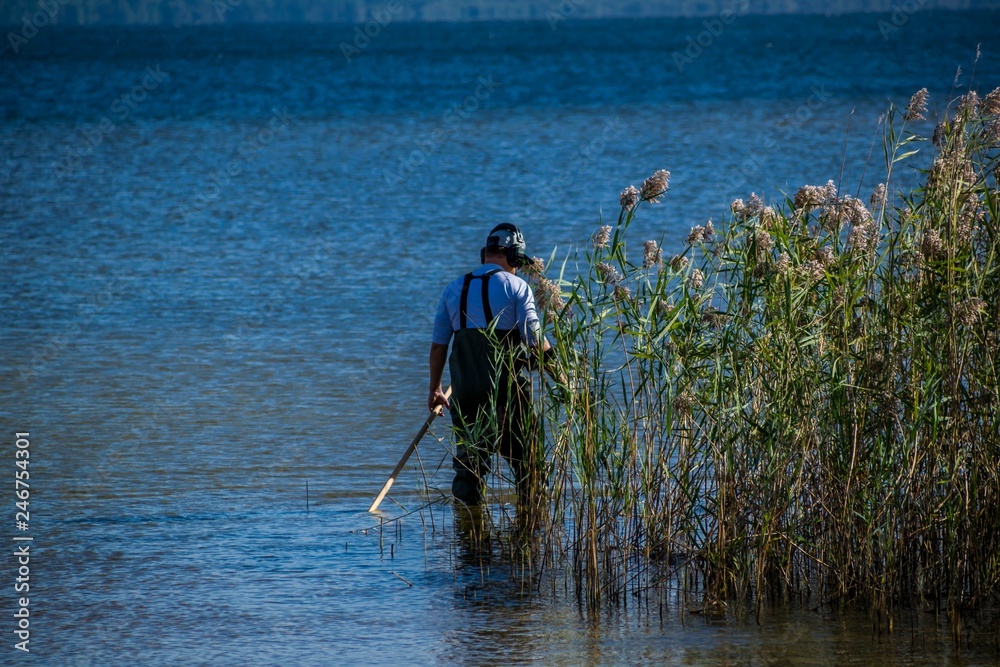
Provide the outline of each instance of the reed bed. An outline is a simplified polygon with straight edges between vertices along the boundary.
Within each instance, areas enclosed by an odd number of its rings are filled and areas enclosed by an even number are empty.
[[[535,265],[532,279],[562,381],[543,376],[537,396],[538,439],[534,448],[547,480],[530,515],[537,538],[523,546],[537,565],[567,565],[579,597],[592,609],[623,602],[681,576],[708,608],[790,599],[863,604],[887,628],[897,607],[918,604],[946,612],[953,623],[1000,591],[1000,396],[997,361],[1000,280],[999,163],[1000,88],[981,100],[973,91],[954,101],[931,139],[909,131],[925,110],[926,90],[915,95],[906,110],[890,108],[882,122],[885,182],[864,198],[842,194],[835,183],[805,187],[775,206],[753,196],[732,203],[732,218],[718,230],[711,222],[692,228],[683,252],[666,258],[656,240],[635,248],[626,239],[632,220],[667,194],[669,173],[661,171],[622,193],[617,223],[598,228],[575,276],[568,262]],[[923,186],[894,194],[895,176],[922,163]]]

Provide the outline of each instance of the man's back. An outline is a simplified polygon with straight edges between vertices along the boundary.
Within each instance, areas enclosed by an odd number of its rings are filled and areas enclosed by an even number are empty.
[[[447,345],[454,333],[463,328],[483,329],[488,327],[487,309],[496,320],[495,329],[499,331],[516,330],[522,339],[530,345],[535,344],[539,325],[533,296],[530,287],[525,281],[513,274],[502,270],[500,266],[487,263],[470,272],[475,279],[467,286],[466,276],[459,277],[450,283],[442,293],[435,319],[432,342]],[[488,293],[488,308],[484,307],[482,282],[485,281]],[[465,291],[465,322],[462,318],[463,291]]]

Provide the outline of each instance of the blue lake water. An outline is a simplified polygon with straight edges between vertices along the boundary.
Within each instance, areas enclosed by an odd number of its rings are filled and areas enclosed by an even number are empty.
[[[691,225],[725,221],[730,201],[757,191],[769,201],[830,179],[865,198],[884,173],[877,121],[891,101],[903,106],[918,88],[928,87],[932,119],[971,84],[984,93],[1000,85],[1000,12],[917,13],[886,39],[874,13],[821,18],[739,16],[708,40],[702,18],[548,23],[391,24],[348,62],[339,44],[352,41],[354,26],[237,25],[208,28],[45,28],[18,52],[0,57],[0,246],[4,267],[0,288],[0,425],[7,476],[15,473],[14,433],[30,432],[32,564],[30,656],[13,650],[15,558],[3,562],[0,664],[105,665],[241,664],[631,664],[651,661],[697,665],[842,664],[996,664],[996,646],[955,651],[946,633],[924,614],[891,637],[873,638],[865,615],[773,611],[761,620],[712,621],[667,603],[587,619],[555,575],[551,590],[526,598],[504,568],[467,562],[446,504],[408,517],[380,537],[368,504],[425,416],[426,360],[433,310],[443,285],[475,263],[484,235],[498,221],[518,222],[534,255],[565,257],[586,244],[603,217],[616,218],[618,192],[663,167],[672,172],[670,193],[635,222],[632,242],[660,238],[668,252],[681,246]],[[381,517],[390,519],[421,504],[419,468],[412,464],[399,479]],[[430,484],[447,490],[446,445],[428,437],[420,453]],[[897,175],[900,189],[917,180],[912,170]],[[12,498],[6,533],[16,535]],[[708,44],[688,53],[688,38]]]

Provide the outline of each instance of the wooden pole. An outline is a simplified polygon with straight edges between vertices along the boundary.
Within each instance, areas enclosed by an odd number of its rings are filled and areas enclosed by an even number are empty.
[[[418,443],[426,433],[434,419],[442,413],[443,406],[439,405],[430,414],[416,435],[411,442],[368,510],[370,512],[374,512],[390,489],[395,479],[402,470]],[[444,395],[446,399],[450,397],[453,388],[449,386]]]

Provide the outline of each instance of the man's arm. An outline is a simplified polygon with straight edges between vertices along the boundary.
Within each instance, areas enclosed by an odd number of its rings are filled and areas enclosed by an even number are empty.
[[[442,387],[442,381],[443,371],[447,358],[448,344],[432,343],[430,349],[429,361],[430,377],[429,395],[428,404],[429,410],[434,411],[440,404],[446,408],[450,408],[450,402],[444,394]]]
[[[546,336],[540,333],[539,343],[531,347],[529,354],[537,354],[539,359],[539,366],[553,378],[556,382],[564,385],[568,385],[568,379],[564,373],[557,368],[555,357],[555,353],[551,351],[552,347]]]

